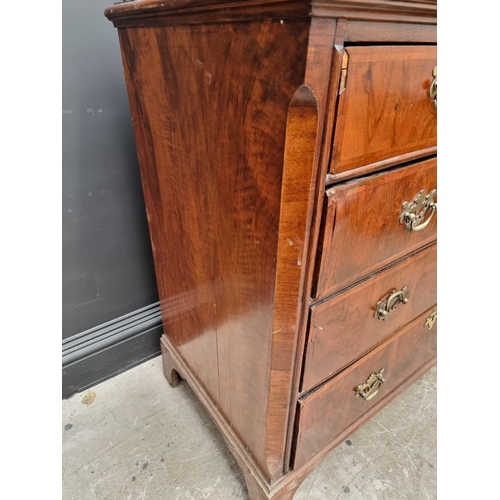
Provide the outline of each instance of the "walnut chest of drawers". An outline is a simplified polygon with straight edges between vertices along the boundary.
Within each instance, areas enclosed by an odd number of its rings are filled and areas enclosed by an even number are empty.
[[[150,231],[164,327],[161,343],[165,376],[174,387],[181,377],[187,381],[214,419],[243,470],[250,499],[291,499],[304,477],[331,450],[436,362],[436,238],[437,216],[436,149],[437,81],[435,1],[329,0],[317,1],[135,0],[110,6],[105,14],[118,28]]]

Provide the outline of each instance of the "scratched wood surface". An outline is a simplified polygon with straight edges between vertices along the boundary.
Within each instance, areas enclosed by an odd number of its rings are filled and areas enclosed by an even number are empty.
[[[138,0],[109,6],[104,13],[118,27],[144,26],[205,23],[237,20],[260,19],[275,17],[287,18],[312,14],[317,18],[353,19],[361,21],[381,21],[407,23],[414,23],[418,25],[436,24],[436,0],[373,0],[300,0]]]
[[[424,312],[437,301],[437,281],[436,244],[426,249],[366,281],[316,306],[311,309],[310,331],[306,351],[302,391],[306,391],[339,371],[385,340],[399,329]],[[407,287],[408,303],[398,305],[383,321],[374,317],[377,303],[385,299],[394,290],[400,291],[403,287]]]
[[[299,468],[336,438],[345,429],[387,396],[421,367],[434,359],[437,349],[437,321],[430,331],[424,325],[426,320],[432,309],[430,309],[400,331],[388,341],[375,349],[316,391],[305,396],[299,402],[297,442],[294,463],[294,468]],[[379,372],[383,367],[385,380],[376,396],[368,401],[355,396],[357,386],[366,382],[370,374]]]
[[[249,20],[254,21],[275,18],[307,17],[310,11],[311,0],[173,0],[136,0],[108,7],[105,11],[105,15],[111,20],[116,27],[169,26],[184,24],[204,24],[216,22],[225,22]]]
[[[305,78],[305,82],[313,91],[317,101],[319,117],[314,158],[316,184],[314,193],[308,208],[310,223],[308,231],[308,244],[307,251],[303,253],[301,284],[303,290],[294,341],[295,356],[289,403],[285,461],[284,466],[284,472],[288,471],[290,464],[290,455],[293,444],[293,430],[297,398],[299,393],[305,343],[307,333],[308,313],[311,286],[317,249],[318,235],[321,225],[321,210],[325,187],[324,180],[328,167],[329,148],[331,144],[331,134],[332,118],[334,114],[334,106],[332,102],[332,94],[337,84],[336,43],[338,39],[339,25],[339,20],[326,18],[322,19],[313,18],[311,22],[308,57]]]
[[[345,90],[340,93],[334,140],[334,149],[330,171],[334,174],[414,151],[417,157],[419,151],[437,145],[437,112],[428,93],[433,78],[432,72],[437,63],[437,46],[357,46],[346,48],[347,57]]]
[[[426,228],[420,231],[410,232],[399,220],[402,209],[402,204],[406,201],[411,202],[422,189],[427,193],[437,188],[437,160],[433,158],[410,166],[340,184],[327,191],[325,222],[322,238],[322,246],[319,247],[316,274],[317,284],[316,297],[324,297],[387,265],[393,261],[436,240],[437,220],[437,210]]]

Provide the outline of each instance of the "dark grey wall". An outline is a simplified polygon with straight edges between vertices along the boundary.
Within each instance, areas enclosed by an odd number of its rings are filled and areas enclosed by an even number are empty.
[[[63,298],[62,311],[63,337],[66,341],[76,335],[157,301],[156,285],[143,198],[121,60],[117,31],[103,15],[104,9],[114,0],[63,0],[62,93],[62,145],[62,184]]]
[[[63,103],[62,129],[63,186],[63,338],[67,338],[99,324],[149,304],[157,300],[155,279],[136,154],[119,47],[117,31],[103,15],[103,11],[113,0],[63,0]]]

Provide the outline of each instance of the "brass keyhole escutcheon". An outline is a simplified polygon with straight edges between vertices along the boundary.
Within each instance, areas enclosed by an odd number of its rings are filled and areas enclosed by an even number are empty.
[[[385,381],[383,376],[385,369],[383,368],[377,373],[372,373],[368,378],[365,383],[358,385],[355,396],[363,399],[367,401],[371,399],[376,395],[379,390],[381,386]]]
[[[432,75],[434,77],[431,83],[429,90],[429,97],[434,100],[433,101],[435,109],[437,110],[437,66],[433,68]]]

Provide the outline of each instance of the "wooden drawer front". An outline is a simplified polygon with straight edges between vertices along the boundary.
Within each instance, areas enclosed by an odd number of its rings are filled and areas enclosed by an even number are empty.
[[[436,159],[431,159],[411,166],[341,184],[327,191],[327,206],[323,223],[324,227],[316,274],[316,297],[326,296],[389,264],[394,260],[418,249],[436,239],[437,211],[428,207],[423,220],[423,225],[430,218],[427,227],[417,231],[410,231],[400,220],[403,202],[412,202],[422,189],[426,195],[437,188],[436,170]],[[437,202],[437,192],[433,199]]]
[[[341,86],[335,130],[333,155],[330,171],[335,174],[358,167],[405,155],[407,159],[423,156],[428,149],[436,146],[437,124],[437,111],[434,104],[434,99],[429,96],[429,89],[434,79],[433,71],[437,63],[437,53],[436,46],[378,46],[346,48],[344,58],[343,81],[345,78],[345,91]]]
[[[309,389],[336,373],[382,342],[404,325],[423,313],[437,301],[437,285],[436,244],[410,257],[397,265],[311,309],[310,329],[301,391]],[[377,319],[374,315],[379,302],[379,311],[394,309],[385,316],[385,320]],[[407,303],[402,303],[403,296],[407,299]]]
[[[389,402],[391,392],[396,389],[436,355],[436,337],[437,323],[428,320],[433,312],[431,308],[391,338],[317,390],[299,399],[295,443],[295,455],[293,468],[297,469],[306,463],[313,455],[335,444],[335,439],[346,438],[340,435],[349,428],[353,430],[361,423]],[[384,368],[383,377],[385,381],[372,399],[366,400],[356,396],[358,386],[367,382],[371,374],[377,374]],[[371,408],[373,411],[363,417]]]

